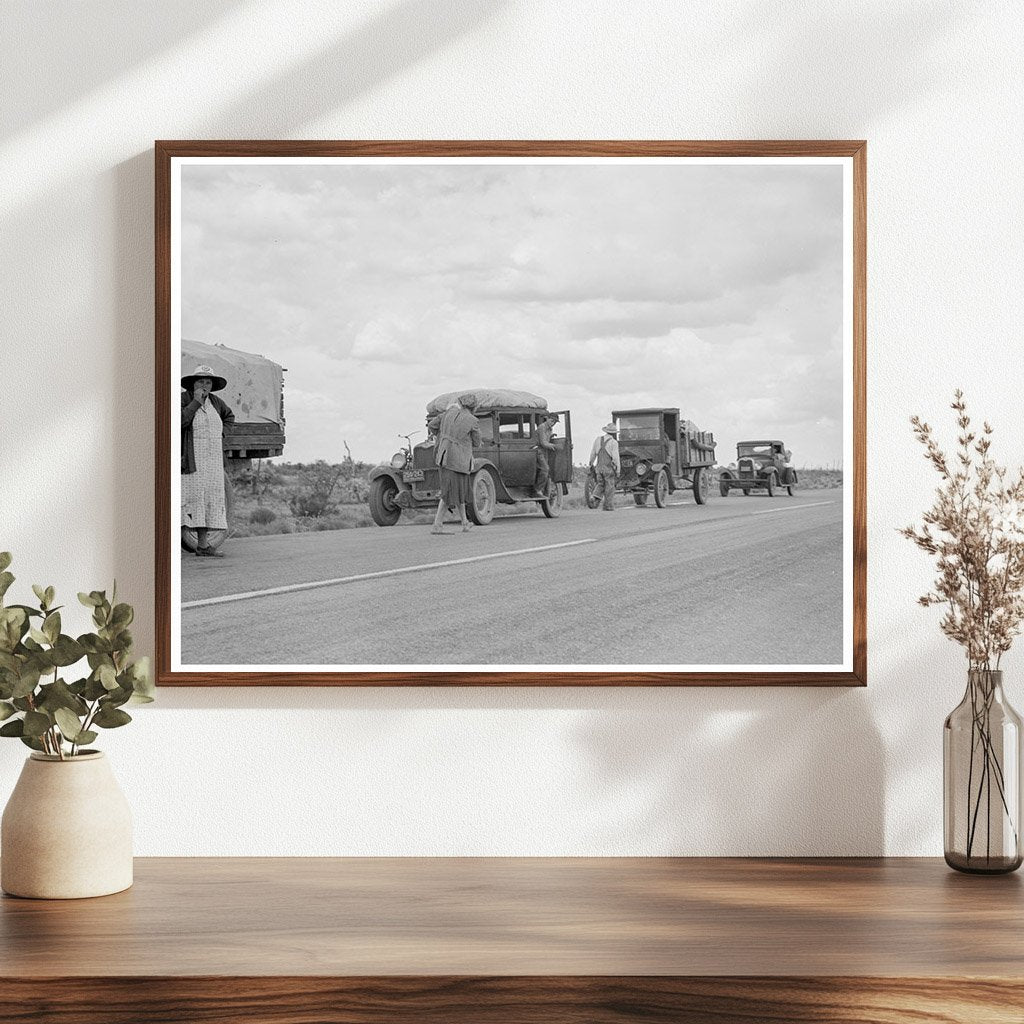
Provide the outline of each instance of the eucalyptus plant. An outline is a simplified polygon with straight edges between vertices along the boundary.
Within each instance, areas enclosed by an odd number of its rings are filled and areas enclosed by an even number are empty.
[[[132,636],[129,628],[135,615],[131,604],[117,602],[116,580],[109,599],[104,590],[78,594],[78,600],[91,611],[95,631],[73,637],[62,632],[61,609],[53,587],[32,586],[38,605],[4,603],[6,594],[15,578],[8,570],[12,559],[9,552],[0,552],[0,722],[0,736],[18,738],[31,749],[64,759],[75,756],[83,745],[92,744],[101,729],[119,728],[132,720],[124,705],[152,702],[154,693],[147,657],[132,661]],[[63,677],[83,660],[88,664],[88,674],[70,683]]]

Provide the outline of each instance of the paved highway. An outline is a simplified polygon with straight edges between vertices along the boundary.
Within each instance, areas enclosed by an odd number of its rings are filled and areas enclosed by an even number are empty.
[[[426,526],[403,525],[228,540],[223,560],[182,556],[182,665],[575,665],[836,664],[842,660],[842,491],[799,491],[796,496],[715,498],[704,508],[682,501],[663,509],[622,507],[613,512],[574,510],[550,521],[538,514],[500,518],[465,535],[453,524],[448,535],[434,537]]]

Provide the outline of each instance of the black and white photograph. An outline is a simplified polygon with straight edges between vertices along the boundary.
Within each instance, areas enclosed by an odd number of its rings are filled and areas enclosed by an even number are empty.
[[[170,161],[169,473],[168,506],[170,672],[316,674],[558,673],[679,674],[681,681],[757,672],[761,679],[852,673],[854,657],[854,385],[853,160],[846,156],[176,156]]]

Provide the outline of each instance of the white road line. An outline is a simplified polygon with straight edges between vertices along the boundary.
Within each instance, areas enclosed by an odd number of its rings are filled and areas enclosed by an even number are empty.
[[[495,559],[577,546],[596,542],[596,537],[542,546],[487,554],[355,575],[283,586],[185,602],[181,604],[182,610],[228,603],[268,596],[302,591],[429,570],[466,564]]]
[[[827,505],[836,504],[832,501],[822,501],[824,502],[805,503],[805,504],[762,510],[749,513],[749,515],[758,515],[771,514]]]

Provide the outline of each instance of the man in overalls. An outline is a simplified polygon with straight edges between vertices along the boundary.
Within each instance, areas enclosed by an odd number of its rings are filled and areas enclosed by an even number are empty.
[[[603,497],[603,510],[614,511],[614,494],[616,479],[620,472],[620,459],[617,438],[618,429],[616,424],[610,423],[603,428],[603,433],[595,439],[590,456],[590,466],[596,477],[593,497],[599,499]]]
[[[554,427],[558,420],[558,415],[553,413],[546,413],[539,417],[536,437],[537,443],[535,451],[536,459],[534,490],[536,496],[546,498],[548,494],[550,474],[549,458],[553,456],[555,449],[552,439],[552,434]]]

